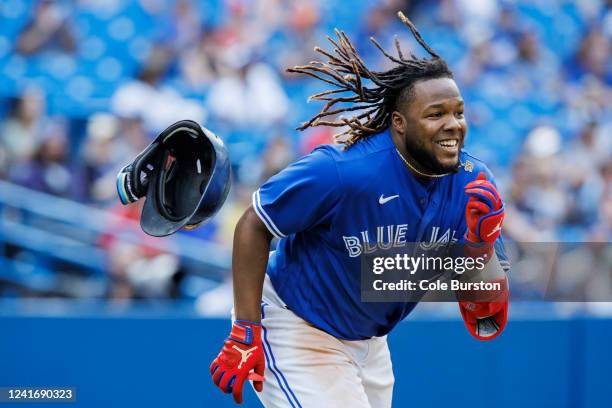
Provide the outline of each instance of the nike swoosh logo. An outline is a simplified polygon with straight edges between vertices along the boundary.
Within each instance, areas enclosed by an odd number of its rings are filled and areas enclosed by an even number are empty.
[[[383,195],[382,193],[378,200],[380,205],[382,205],[394,199],[399,197],[399,195],[395,195],[387,197],[384,197],[384,193]]]

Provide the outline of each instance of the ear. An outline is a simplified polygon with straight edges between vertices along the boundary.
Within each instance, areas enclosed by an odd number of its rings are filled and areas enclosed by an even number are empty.
[[[401,113],[397,111],[393,111],[391,115],[391,123],[394,129],[400,134],[404,134],[406,131],[406,123],[407,123],[405,118]]]

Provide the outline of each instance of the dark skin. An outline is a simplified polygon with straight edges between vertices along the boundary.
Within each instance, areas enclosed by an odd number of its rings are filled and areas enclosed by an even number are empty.
[[[412,94],[409,100],[399,106],[397,110],[392,113],[391,122],[391,132],[394,143],[403,156],[419,171],[426,174],[442,174],[453,171],[459,165],[459,153],[464,143],[467,130],[467,124],[464,115],[464,103],[459,90],[454,80],[450,78],[436,78],[416,82],[413,86]],[[418,177],[424,177],[412,172]]]
[[[232,263],[235,319],[255,322],[260,322],[261,316],[260,311],[263,285],[272,235],[250,205],[240,219],[236,227],[234,237]]]
[[[460,149],[463,145],[467,130],[467,126],[463,113],[463,101],[456,83],[451,78],[439,78],[420,81],[414,84],[411,99],[391,115],[391,132],[394,143],[407,160],[421,172],[431,174],[451,171],[458,166]],[[260,307],[263,285],[272,236],[251,205],[239,220],[235,230],[232,261],[235,315],[237,319],[260,322]],[[443,141],[447,144],[457,142],[455,147],[444,147],[439,144]]]

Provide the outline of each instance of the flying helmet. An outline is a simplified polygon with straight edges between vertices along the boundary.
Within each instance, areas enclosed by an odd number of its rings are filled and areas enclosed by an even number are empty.
[[[207,129],[190,120],[182,120],[170,126],[164,131],[130,163],[119,172],[117,178],[117,190],[122,204],[132,203],[146,196],[140,221],[143,231],[150,235],[159,237],[169,235],[182,228],[194,228],[210,219],[223,205],[231,186],[231,171],[228,151],[220,138]]]

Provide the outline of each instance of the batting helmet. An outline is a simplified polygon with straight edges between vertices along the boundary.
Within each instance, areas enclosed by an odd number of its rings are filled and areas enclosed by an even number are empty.
[[[120,199],[123,204],[135,202],[146,195],[140,221],[143,231],[150,235],[159,237],[169,235],[184,227],[195,227],[211,218],[222,206],[228,194],[231,183],[231,173],[229,156],[225,146],[219,137],[195,122],[188,120],[183,120],[172,125],[165,130],[129,164],[117,174],[117,188]]]

